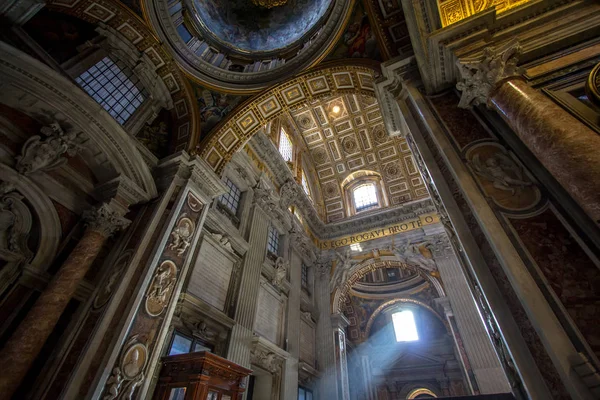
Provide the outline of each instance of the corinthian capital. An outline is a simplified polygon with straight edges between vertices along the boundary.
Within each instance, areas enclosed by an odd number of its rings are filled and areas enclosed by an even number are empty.
[[[84,211],[83,218],[88,228],[89,229],[98,232],[104,236],[108,237],[120,230],[127,228],[131,222],[112,210],[108,204],[103,204],[97,208],[92,208],[94,209]]]
[[[459,108],[469,108],[474,105],[487,104],[490,97],[498,84],[503,80],[511,77],[518,76],[522,73],[521,68],[517,67],[518,57],[521,53],[521,47],[516,38],[504,45],[496,48],[488,47],[484,48],[482,57],[472,58],[467,58],[456,61],[458,68],[463,81],[457,83],[456,88],[463,92],[459,104]]]

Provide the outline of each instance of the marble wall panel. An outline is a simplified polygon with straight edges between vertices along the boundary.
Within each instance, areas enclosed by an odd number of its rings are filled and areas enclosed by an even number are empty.
[[[500,290],[505,296],[506,302],[535,361],[541,374],[549,389],[555,399],[571,399],[562,382],[560,377],[540,339],[502,268],[492,248],[473,213],[460,188],[445,163],[443,158],[431,137],[426,134],[424,138],[436,161],[471,232]],[[454,121],[455,125],[445,124],[448,133],[449,126],[455,126],[455,130],[450,130],[453,136],[455,131],[461,131],[460,119],[452,115],[458,103],[458,98],[450,92],[446,98],[446,107],[438,107],[439,103],[430,102],[434,111],[441,121]],[[482,135],[483,127],[469,124],[465,126],[463,131],[474,132],[468,136],[461,136],[460,144],[467,145],[466,138],[470,137],[480,139],[486,139]],[[420,119],[416,118],[422,132],[427,132]],[[408,104],[414,115],[418,115],[412,104]],[[461,135],[465,132],[455,134]]]
[[[196,263],[193,268],[187,291],[188,292],[205,301],[219,310],[224,311],[228,290],[234,263],[231,259],[225,256],[222,249],[205,239],[202,244]],[[210,279],[205,278],[210,277]]]

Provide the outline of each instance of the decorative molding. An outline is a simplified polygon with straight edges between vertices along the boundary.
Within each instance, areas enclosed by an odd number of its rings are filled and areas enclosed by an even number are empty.
[[[351,65],[342,67],[330,67],[304,73],[273,87],[256,98],[251,99],[241,105],[216,127],[205,141],[199,155],[219,174],[235,153],[269,122],[274,120],[287,110],[308,105],[312,101],[333,94],[339,95],[346,94],[363,94],[369,96],[374,96],[374,81],[378,72],[369,67],[360,65]],[[324,91],[314,92],[314,86],[308,82],[319,78],[323,81],[333,83]],[[274,108],[280,110],[272,113],[267,111]],[[336,79],[336,75],[342,75],[342,78]],[[226,148],[223,143],[227,144]]]
[[[281,379],[283,371],[282,369],[286,359],[290,357],[289,353],[282,350],[278,347],[271,343],[261,337],[255,336],[252,340],[252,346],[250,356],[250,362],[270,372],[275,375],[272,379],[276,380]]]
[[[427,93],[437,93],[455,85],[459,72],[455,66],[456,58],[475,57],[482,54],[484,47],[501,45],[514,37],[518,37],[523,47],[522,63],[555,53],[557,48],[565,48],[580,42],[582,37],[589,38],[597,36],[596,30],[600,22],[600,8],[597,3],[556,0],[529,2],[508,12],[499,14],[495,8],[486,9],[458,23],[442,28],[439,12],[435,1],[411,0],[403,0],[403,7],[405,11],[407,24],[424,86]]]

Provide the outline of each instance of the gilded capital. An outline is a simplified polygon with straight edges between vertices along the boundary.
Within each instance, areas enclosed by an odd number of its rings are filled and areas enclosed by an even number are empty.
[[[495,48],[489,47],[484,48],[482,57],[461,59],[456,62],[462,79],[456,86],[462,93],[459,105],[460,108],[469,108],[474,105],[487,104],[489,99],[498,83],[507,78],[519,76],[522,72],[521,68],[517,67],[518,57],[521,53],[521,46],[516,38],[504,45]]]
[[[88,210],[84,211],[82,216],[88,229],[98,232],[107,238],[120,230],[127,228],[131,222],[123,217],[118,213],[112,210],[108,204],[102,204],[101,206]]]

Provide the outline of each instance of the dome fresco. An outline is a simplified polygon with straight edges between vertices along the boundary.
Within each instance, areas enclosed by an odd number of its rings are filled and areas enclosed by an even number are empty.
[[[288,47],[303,38],[317,23],[326,13],[332,0],[290,0],[284,5],[268,9],[255,5],[249,0],[194,0],[194,4],[198,18],[204,29],[210,32],[215,38],[228,47],[244,52],[269,52]]]

